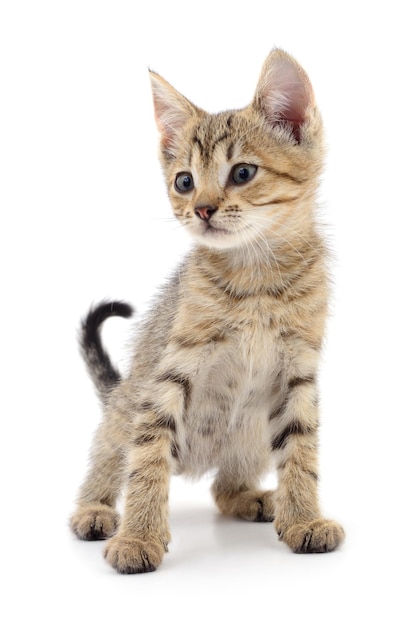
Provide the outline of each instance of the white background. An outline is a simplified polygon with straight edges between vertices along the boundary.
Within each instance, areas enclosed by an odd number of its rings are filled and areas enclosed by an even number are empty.
[[[2,624],[74,624],[147,623],[276,624],[372,624],[406,624],[406,549],[407,325],[406,284],[407,48],[403,4],[398,0],[336,3],[309,1],[162,2],[36,1],[3,0],[0,5],[0,98],[1,436],[1,614]],[[320,200],[333,251],[334,302],[322,367],[321,494],[324,511],[344,524],[348,539],[339,553],[297,557],[278,541],[271,525],[250,524],[219,517],[209,495],[207,479],[193,485],[177,477],[172,484],[171,498],[173,542],[162,566],[154,575],[119,576],[101,559],[102,543],[80,543],[69,532],[67,520],[86,467],[88,446],[101,413],[76,347],[77,323],[90,304],[106,296],[128,300],[142,312],[154,291],[190,244],[188,237],[172,219],[157,157],[157,133],[154,125],[147,66],[154,68],[196,104],[211,111],[245,106],[251,99],[264,57],[275,44],[294,54],[310,74],[326,125],[329,151]],[[104,337],[116,362],[125,363],[130,324],[114,319],[106,327]]]

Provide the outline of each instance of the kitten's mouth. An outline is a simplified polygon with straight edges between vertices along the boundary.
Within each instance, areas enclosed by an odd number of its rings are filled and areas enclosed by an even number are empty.
[[[217,227],[209,223],[206,223],[204,231],[204,235],[216,236],[220,236],[229,234],[228,230]]]
[[[236,243],[231,230],[219,227],[211,223],[207,222],[201,224],[199,229],[197,229],[194,233],[199,243],[211,248],[225,249],[232,246]]]

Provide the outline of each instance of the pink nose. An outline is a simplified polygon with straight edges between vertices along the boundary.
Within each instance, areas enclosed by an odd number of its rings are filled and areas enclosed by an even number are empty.
[[[217,208],[210,206],[202,206],[204,207],[197,206],[194,210],[195,215],[199,217],[201,220],[205,221],[209,221],[211,217],[217,210]]]

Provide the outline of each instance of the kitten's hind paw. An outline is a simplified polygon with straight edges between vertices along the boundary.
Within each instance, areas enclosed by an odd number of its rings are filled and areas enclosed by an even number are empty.
[[[296,553],[322,553],[334,551],[340,545],[344,539],[345,535],[343,528],[337,523],[333,521],[324,519],[318,519],[311,522],[297,524],[288,528],[284,533],[280,533],[280,538]]]
[[[220,490],[214,487],[213,492],[217,505],[221,512],[226,515],[238,517],[247,521],[264,522],[272,522],[274,519],[274,491],[249,490],[239,491]]]
[[[81,506],[72,516],[70,522],[71,530],[81,539],[91,541],[105,539],[114,535],[118,527],[120,519],[119,514],[112,508],[106,505],[101,504],[97,505]]]
[[[141,541],[139,540],[118,535],[109,540],[104,551],[104,557],[109,562],[112,567],[122,574],[130,574],[143,573],[155,571],[160,564],[162,560],[166,547],[162,542],[154,540]]]

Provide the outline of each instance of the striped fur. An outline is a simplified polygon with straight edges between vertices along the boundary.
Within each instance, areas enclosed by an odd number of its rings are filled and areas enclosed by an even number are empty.
[[[128,304],[121,302],[103,302],[96,308],[90,310],[87,316],[82,323],[80,341],[81,350],[90,375],[102,400],[105,401],[110,392],[120,382],[120,374],[112,364],[102,345],[100,337],[100,327],[107,318],[114,316],[119,316],[125,318],[129,318],[133,312],[132,308]]]
[[[109,538],[104,554],[111,565],[124,574],[151,571],[159,565],[170,540],[167,508],[169,479],[174,472],[196,477],[214,470],[213,496],[221,512],[254,521],[274,521],[279,536],[294,552],[324,552],[333,550],[342,542],[343,530],[337,523],[321,517],[317,494],[318,471],[317,442],[319,419],[317,374],[327,312],[328,289],[326,248],[315,219],[315,200],[323,159],[323,132],[308,76],[290,56],[276,49],[267,57],[252,104],[244,109],[211,115],[194,106],[158,75],[151,73],[156,119],[161,135],[161,158],[174,214],[192,235],[196,245],[158,297],[135,338],[135,355],[129,375],[121,381],[99,341],[99,326],[109,314],[127,315],[130,310],[105,304],[92,312],[83,328],[82,348],[98,389],[105,402],[105,419],[96,434],[90,470],[81,488],[76,511],[71,520],[72,529],[83,539]],[[259,490],[260,479],[275,467],[279,477],[277,492]],[[124,514],[120,522],[114,506],[123,486],[126,490]]]

